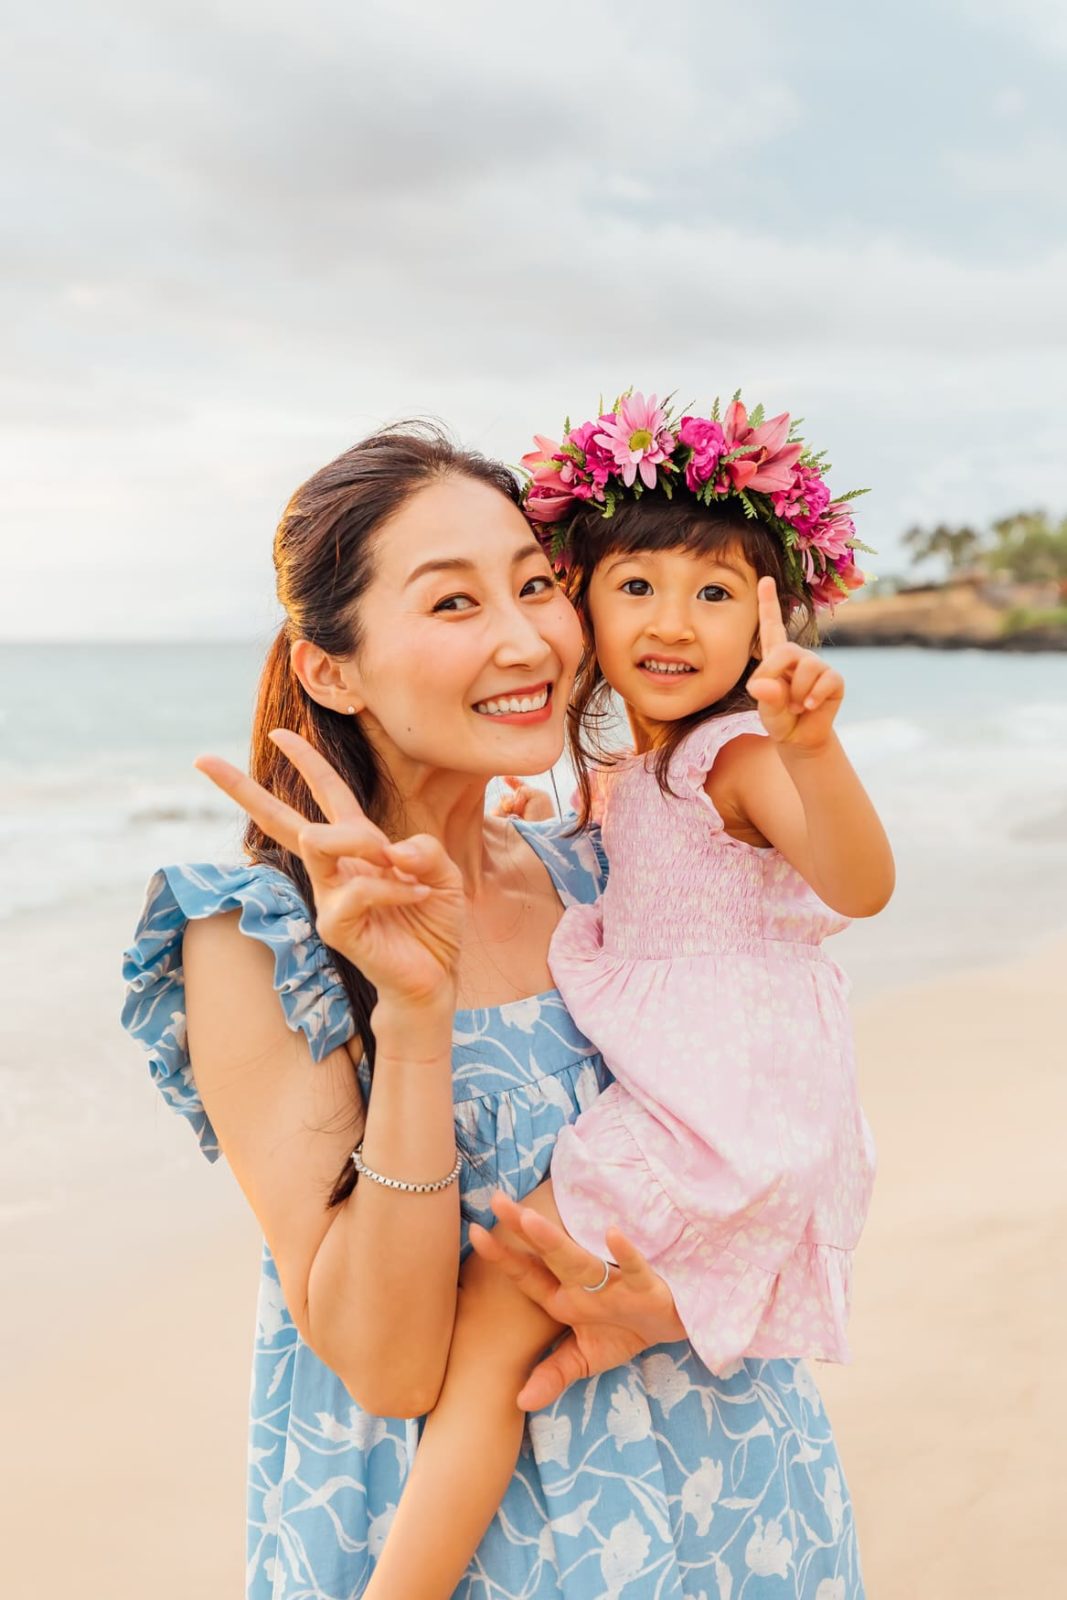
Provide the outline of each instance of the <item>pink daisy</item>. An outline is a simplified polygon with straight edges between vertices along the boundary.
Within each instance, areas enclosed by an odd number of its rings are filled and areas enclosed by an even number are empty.
[[[666,426],[666,414],[658,405],[656,396],[652,395],[646,400],[642,394],[634,393],[621,401],[615,414],[601,419],[602,429],[595,437],[595,442],[609,452],[620,469],[624,485],[633,487],[638,471],[646,488],[654,488],[657,481],[657,465],[669,459],[674,445],[674,437]]]

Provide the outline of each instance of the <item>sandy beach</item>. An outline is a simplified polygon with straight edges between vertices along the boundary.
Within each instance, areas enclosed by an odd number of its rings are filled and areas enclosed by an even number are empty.
[[[75,1590],[87,1600],[187,1600],[191,1594],[238,1600],[242,1590],[244,1424],[258,1251],[256,1228],[225,1166],[208,1169],[187,1130],[150,1089],[140,1052],[117,1032],[117,958],[137,908],[119,897],[54,916],[27,917],[4,945],[3,990],[24,1002],[7,1008],[0,1063],[32,1066],[49,1101],[45,1131],[17,1139],[0,1195],[8,1305],[0,1377],[8,1443],[0,1468],[6,1527],[3,1592],[20,1600],[59,1600]],[[1067,1107],[1061,992],[1067,945],[1059,943],[1013,964],[883,994],[863,1003],[856,1016],[864,1096],[881,1154],[875,1204],[859,1259],[852,1368],[818,1369],[857,1506],[870,1600],[1005,1600],[1053,1593],[1067,1556],[1062,1436],[1067,1427],[1067,1390],[1059,1360],[1066,1285],[1057,1258],[1067,1222],[1061,1150]],[[6,1094],[5,1116],[19,1124],[18,1095]],[[42,970],[62,980],[45,991]]]

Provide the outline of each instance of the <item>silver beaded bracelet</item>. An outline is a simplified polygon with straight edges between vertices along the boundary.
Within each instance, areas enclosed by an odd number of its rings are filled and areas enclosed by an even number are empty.
[[[362,1142],[352,1154],[351,1158],[357,1173],[387,1188],[408,1193],[431,1193],[441,1191],[454,1183],[459,1176],[462,1164],[462,1156],[458,1151],[455,1163],[450,1172],[444,1177],[431,1182],[412,1183],[382,1175],[365,1165],[362,1159]]]

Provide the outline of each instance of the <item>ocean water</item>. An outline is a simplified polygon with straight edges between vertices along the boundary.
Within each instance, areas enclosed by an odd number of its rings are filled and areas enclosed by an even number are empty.
[[[1067,656],[1006,656],[976,652],[837,650],[832,659],[846,676],[847,694],[839,725],[847,748],[886,821],[898,856],[899,888],[888,912],[839,936],[834,949],[861,992],[1015,954],[1067,926]],[[135,913],[140,887],[156,865],[172,861],[239,857],[241,820],[230,804],[190,764],[205,750],[244,763],[255,688],[266,644],[0,645],[0,939],[15,936],[23,914],[128,892]],[[561,769],[557,787],[567,797],[569,775]]]

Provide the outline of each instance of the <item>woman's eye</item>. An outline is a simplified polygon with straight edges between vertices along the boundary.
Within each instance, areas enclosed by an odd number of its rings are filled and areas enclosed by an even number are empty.
[[[540,595],[553,590],[557,587],[555,580],[547,575],[540,575],[529,580],[523,587],[521,591],[521,598],[530,595]]]
[[[730,598],[728,591],[720,586],[712,584],[703,587],[699,593],[701,598],[714,602],[718,602]]]
[[[651,587],[647,580],[636,578],[625,580],[621,586],[621,592],[638,596],[642,596],[651,593]]]
[[[476,603],[470,596],[461,594],[447,597],[433,606],[433,612],[461,612],[475,607]]]

